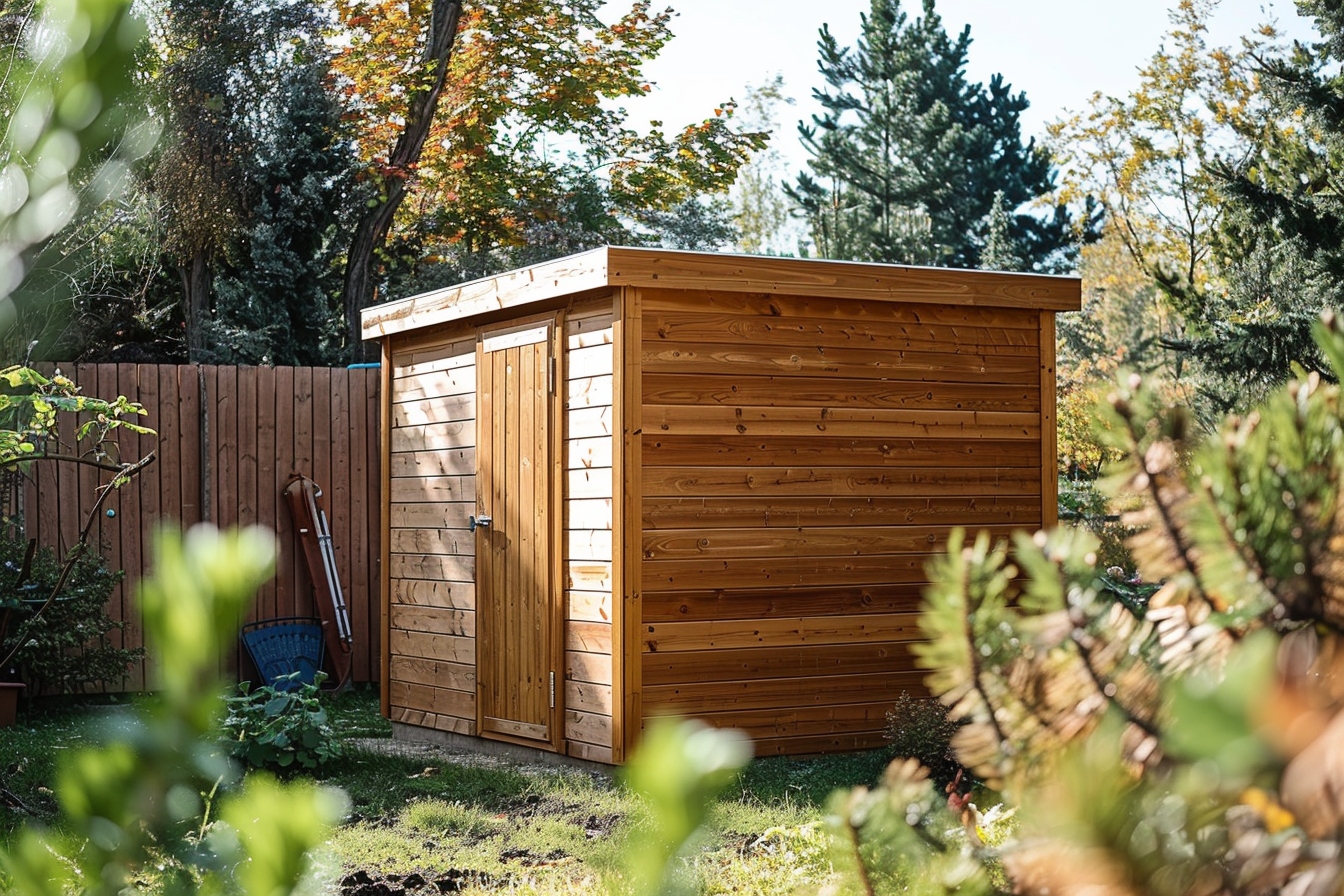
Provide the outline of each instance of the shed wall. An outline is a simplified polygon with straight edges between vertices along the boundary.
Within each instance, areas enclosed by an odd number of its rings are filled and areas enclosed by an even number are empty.
[[[468,519],[476,510],[477,466],[476,449],[476,335],[465,329],[437,341],[399,340],[392,349],[391,403],[388,704],[391,720],[475,737],[477,731],[476,544]],[[611,646],[613,313],[610,300],[586,303],[564,317],[564,488],[562,557],[565,597],[564,735],[569,755],[602,762],[612,761],[612,673]]]
[[[392,352],[390,462],[389,625],[388,700],[391,720],[468,735],[476,734],[475,550],[467,519],[476,509],[476,340],[466,336],[436,344],[412,345]]]
[[[1001,535],[1042,524],[1042,316],[1040,311],[883,303],[815,297],[644,289],[642,295],[642,658],[641,694],[644,717],[673,712],[744,730],[756,740],[758,755],[861,748],[881,744],[886,712],[902,691],[922,692],[922,676],[910,657],[927,558],[942,549],[953,526],[984,528]]]

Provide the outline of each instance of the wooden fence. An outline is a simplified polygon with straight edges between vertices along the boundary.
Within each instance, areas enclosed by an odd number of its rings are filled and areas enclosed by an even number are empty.
[[[163,521],[185,526],[206,520],[220,526],[255,524],[276,533],[279,556],[276,578],[260,591],[250,618],[315,615],[311,588],[282,491],[293,472],[307,474],[323,489],[342,584],[350,609],[354,640],[352,669],[354,681],[378,681],[379,370],[371,369],[285,368],[116,364],[58,365],[87,395],[110,398],[121,394],[141,403],[149,414],[140,420],[157,431],[157,437],[125,434],[118,439],[122,459],[133,460],[154,449],[158,457],[139,477],[110,497],[95,523],[94,536],[114,569],[125,569],[126,578],[110,600],[110,615],[127,621],[120,641],[126,646],[141,646],[142,629],[133,599],[136,581],[150,568],[153,532]],[[26,484],[22,514],[29,536],[62,549],[71,545],[96,498],[96,471],[71,464],[41,464]],[[152,659],[133,668],[123,688],[133,691],[153,686]],[[252,677],[252,665],[235,650],[228,671]]]

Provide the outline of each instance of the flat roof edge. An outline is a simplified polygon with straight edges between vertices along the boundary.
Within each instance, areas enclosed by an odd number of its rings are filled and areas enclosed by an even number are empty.
[[[627,247],[605,247],[365,309],[361,317],[363,339],[375,339],[502,310],[525,306],[595,289],[623,286],[772,293],[876,301],[1013,308],[1061,312],[1081,309],[1081,282],[1078,277],[905,266],[831,260],[786,258]]]

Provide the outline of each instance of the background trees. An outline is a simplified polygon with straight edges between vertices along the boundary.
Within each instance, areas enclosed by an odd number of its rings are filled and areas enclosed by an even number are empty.
[[[922,16],[911,21],[897,0],[874,0],[861,21],[861,34],[854,48],[840,46],[826,25],[821,30],[819,65],[827,86],[813,93],[826,112],[798,128],[812,168],[785,190],[805,215],[818,253],[825,257],[966,267],[978,267],[989,238],[991,212],[1006,216],[997,250],[1000,258],[1016,257],[1029,269],[1058,270],[1066,267],[1075,238],[1069,214],[1059,206],[1043,217],[1024,207],[1051,195],[1054,185],[1050,156],[1032,140],[1023,143],[1018,117],[1029,104],[998,75],[987,86],[966,81],[965,68],[971,42],[969,25],[954,40],[948,36],[931,0],[923,0]]]

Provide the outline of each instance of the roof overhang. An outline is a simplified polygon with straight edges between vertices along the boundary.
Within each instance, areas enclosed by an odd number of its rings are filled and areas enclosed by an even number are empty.
[[[506,310],[522,310],[575,294],[624,286],[812,296],[904,303],[960,305],[1074,312],[1081,307],[1081,284],[1077,277],[962,270],[812,259],[801,259],[623,247],[605,247],[371,307],[362,311],[362,336],[371,340]]]

